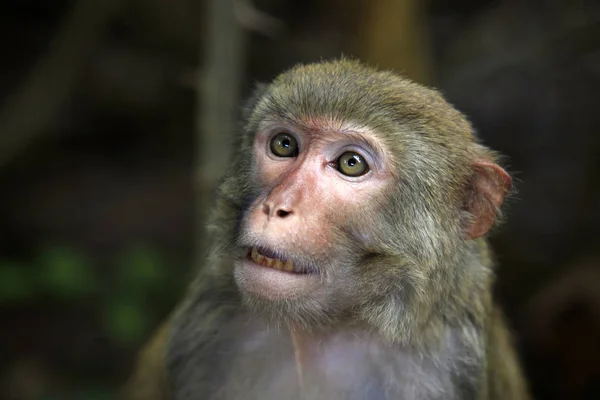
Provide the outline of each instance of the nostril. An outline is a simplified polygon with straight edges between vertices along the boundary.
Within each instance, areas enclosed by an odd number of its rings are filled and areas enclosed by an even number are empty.
[[[277,209],[276,215],[280,218],[284,218],[290,214],[290,212],[280,209],[278,211]]]
[[[269,215],[270,213],[270,206],[266,204],[263,204],[263,205],[262,209],[265,214]]]

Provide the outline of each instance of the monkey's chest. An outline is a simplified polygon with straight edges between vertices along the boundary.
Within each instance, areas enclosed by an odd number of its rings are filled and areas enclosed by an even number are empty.
[[[251,329],[240,335],[235,335],[235,339],[223,348],[230,348],[219,362],[222,373],[216,379],[220,382],[217,398],[272,399],[288,398],[294,399],[386,399],[385,392],[386,382],[395,374],[394,367],[395,361],[389,347],[369,337],[351,332],[314,337],[293,335],[289,330]]]
[[[477,355],[467,351],[456,331],[448,331],[443,342],[432,351],[395,347],[374,335],[354,330],[341,330],[337,333],[321,335],[293,335],[288,329],[275,329],[266,324],[244,318],[235,318],[220,326],[218,331],[193,346],[188,346],[184,357],[172,364],[171,375],[176,400],[206,399],[217,400],[249,399],[272,400],[288,399],[293,400],[360,400],[395,400],[436,399],[453,400],[471,398],[474,378],[468,376],[464,382],[457,382],[460,370],[474,371],[479,362]]]

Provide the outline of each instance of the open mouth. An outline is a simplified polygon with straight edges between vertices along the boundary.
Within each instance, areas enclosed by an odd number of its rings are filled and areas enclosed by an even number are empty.
[[[317,267],[305,262],[300,258],[296,258],[283,252],[260,246],[248,248],[246,257],[235,264],[234,273],[237,284],[244,292],[262,298],[274,301],[285,299],[293,299],[311,292],[319,287],[322,283],[322,279]]]
[[[262,247],[251,247],[248,251],[247,255],[248,259],[259,265],[284,272],[295,274],[312,274],[316,272],[313,268],[306,266],[299,265],[292,260],[269,249]]]

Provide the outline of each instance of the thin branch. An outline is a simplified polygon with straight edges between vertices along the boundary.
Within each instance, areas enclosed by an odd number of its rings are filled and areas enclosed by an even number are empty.
[[[252,0],[236,0],[234,3],[234,12],[239,23],[248,30],[262,34],[267,37],[271,38],[275,38],[287,31],[287,27],[284,22],[265,13],[260,10],[253,4]]]
[[[0,112],[0,168],[10,162],[20,153],[45,133],[49,125],[53,124],[61,108],[71,95],[85,63],[93,52],[99,40],[103,37],[106,27],[118,9],[119,0],[80,0],[68,14],[61,30],[51,43],[48,52],[34,67],[25,81],[12,96],[7,97],[4,102],[4,107]]]

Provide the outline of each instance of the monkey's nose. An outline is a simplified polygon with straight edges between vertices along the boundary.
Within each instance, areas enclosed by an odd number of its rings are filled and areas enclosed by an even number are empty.
[[[292,214],[292,210],[287,207],[280,205],[276,205],[265,202],[263,205],[263,212],[270,218],[285,218]]]

